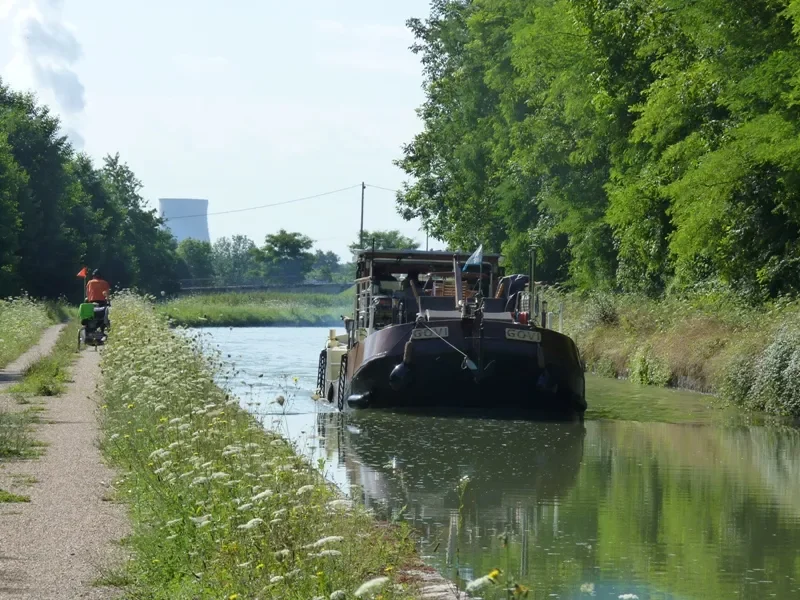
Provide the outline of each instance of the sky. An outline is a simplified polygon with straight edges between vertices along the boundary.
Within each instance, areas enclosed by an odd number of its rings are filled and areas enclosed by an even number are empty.
[[[71,140],[99,162],[104,155],[118,152],[143,182],[143,194],[155,209],[159,197],[208,198],[210,213],[276,203],[366,183],[395,190],[407,178],[391,161],[402,157],[402,148],[422,127],[415,110],[424,100],[419,59],[408,50],[414,39],[405,26],[406,18],[428,16],[428,0],[307,0],[301,3],[270,0],[139,0],[133,3],[104,0],[0,0],[0,77],[13,88],[31,90],[58,113]],[[265,236],[282,228],[306,234],[317,242],[315,247],[347,257],[347,245],[358,237],[361,189],[356,189],[273,208],[208,217],[211,238],[243,234],[262,244]],[[366,188],[365,229],[398,229],[425,245],[419,221],[406,222],[397,214],[393,193],[370,187]]]

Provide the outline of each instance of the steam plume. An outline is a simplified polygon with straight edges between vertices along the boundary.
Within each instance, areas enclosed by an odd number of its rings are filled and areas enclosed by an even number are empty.
[[[78,130],[78,123],[86,105],[84,87],[73,67],[82,56],[82,48],[74,33],[63,20],[63,0],[30,0],[26,2],[17,0],[8,12],[15,12],[14,29],[14,41],[15,53],[12,63],[18,63],[17,67],[24,66],[29,79],[36,91],[46,96],[51,96],[61,114],[65,132],[74,144],[80,148],[84,141]]]

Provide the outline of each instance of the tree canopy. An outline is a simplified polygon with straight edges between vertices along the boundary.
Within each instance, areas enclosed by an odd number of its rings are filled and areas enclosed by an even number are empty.
[[[470,247],[482,242],[491,250],[505,252],[512,267],[523,268],[529,248],[535,245],[545,278],[566,281],[579,288],[611,288],[656,294],[709,282],[721,282],[757,298],[800,290],[800,151],[800,77],[800,0],[691,1],[669,0],[433,0],[430,19],[409,21],[424,68],[426,99],[419,112],[425,127],[406,147],[398,164],[411,178],[398,195],[399,210],[407,218],[420,217],[429,233],[453,246]]]
[[[134,287],[147,292],[171,291],[176,286],[178,261],[175,242],[154,211],[147,208],[140,194],[141,184],[119,155],[107,155],[100,168],[95,167],[89,157],[74,150],[61,132],[59,120],[32,95],[13,92],[0,81],[0,295],[13,295],[24,291],[36,296],[69,296],[76,300],[82,293],[76,274],[83,265],[101,269],[114,286]]]

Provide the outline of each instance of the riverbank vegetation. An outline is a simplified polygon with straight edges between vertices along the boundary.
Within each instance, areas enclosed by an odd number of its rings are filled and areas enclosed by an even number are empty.
[[[800,417],[800,302],[781,299],[753,307],[733,293],[702,293],[693,295],[671,296],[658,300],[639,295],[559,293],[551,287],[543,294],[549,300],[549,310],[556,310],[563,301],[565,314],[564,331],[576,340],[588,370],[601,376],[625,378],[640,384],[679,387],[714,394],[736,405],[777,415]]]
[[[169,329],[166,320],[141,299],[128,296],[115,300],[114,331],[102,357],[105,453],[123,475],[116,485],[118,496],[129,505],[134,531],[127,542],[134,554],[126,572],[115,578],[129,583],[132,596],[158,599],[205,598],[350,598],[366,582],[376,580],[375,587],[386,598],[410,597],[394,584],[400,584],[397,574],[415,552],[406,527],[380,526],[362,509],[339,496],[312,467],[299,458],[285,440],[269,432],[213,381],[221,363],[204,356],[187,336]]]
[[[295,325],[300,326],[341,326],[341,315],[349,315],[352,311],[353,295],[349,290],[339,294],[263,292],[212,294],[186,296],[158,305],[158,312],[166,316],[176,325],[191,327],[226,326],[234,327]]]

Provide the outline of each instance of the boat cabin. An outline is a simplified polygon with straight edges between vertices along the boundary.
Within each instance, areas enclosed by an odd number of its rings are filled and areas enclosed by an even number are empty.
[[[497,254],[483,255],[481,265],[464,266],[471,254],[436,251],[401,250],[363,250],[356,253],[357,274],[354,312],[355,328],[366,330],[367,336],[373,331],[389,326],[413,322],[420,313],[428,319],[461,316],[465,306],[476,305],[478,297],[482,298],[485,313],[505,312],[507,300],[501,290],[501,297],[497,297],[498,283],[504,275],[501,256]]]

